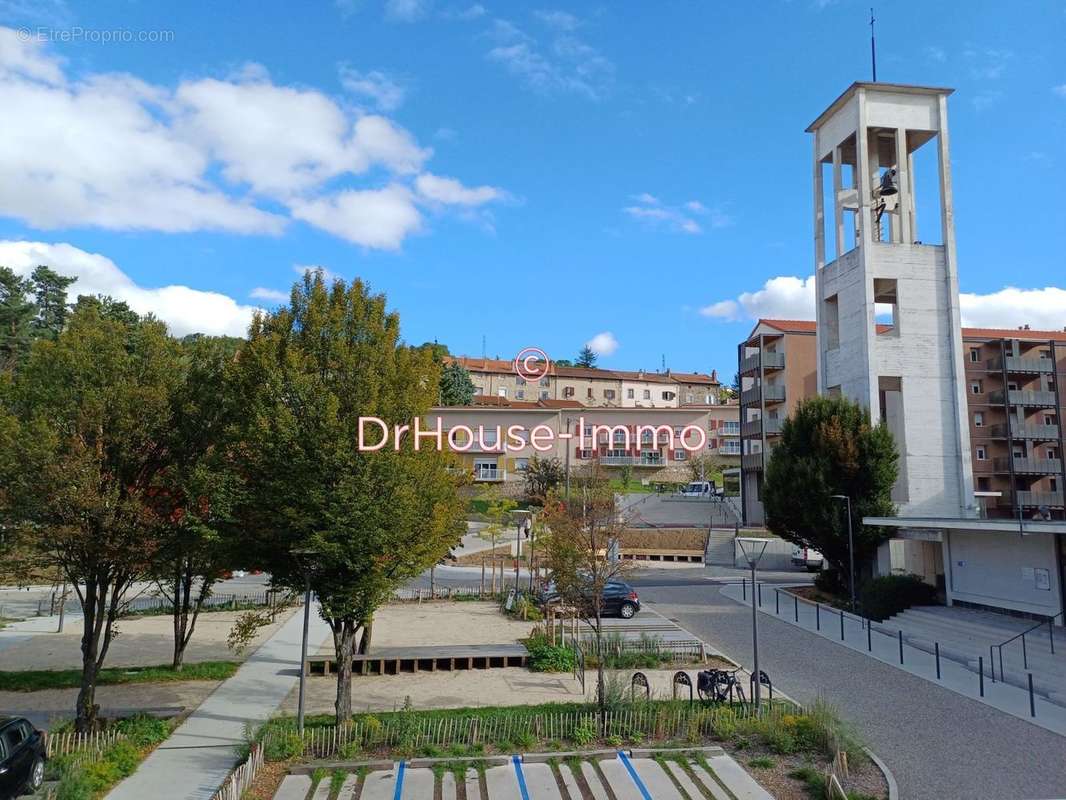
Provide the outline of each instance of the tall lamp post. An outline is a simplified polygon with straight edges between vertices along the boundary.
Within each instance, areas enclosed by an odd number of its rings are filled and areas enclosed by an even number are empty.
[[[854,614],[856,606],[855,583],[854,575],[855,571],[853,537],[851,504],[850,497],[846,495],[832,495],[830,499],[843,500],[846,504],[848,531],[849,565],[849,581],[850,609]]]
[[[752,581],[752,626],[753,648],[753,701],[757,711],[761,708],[761,687],[758,644],[758,625],[756,569],[770,540],[766,538],[744,537],[739,537],[734,540],[739,543],[743,554],[751,569]]]
[[[310,608],[311,604],[311,582],[312,560],[318,555],[317,551],[310,549],[299,549],[290,551],[299,565],[305,581],[305,593],[302,638],[299,667],[298,720],[298,730],[302,736],[304,729],[305,705],[306,657],[308,644]]]
[[[519,589],[519,578],[522,538],[531,528],[532,511],[528,510],[521,509],[512,511],[516,524],[517,532],[516,541],[517,539],[515,565],[515,599],[517,600]]]

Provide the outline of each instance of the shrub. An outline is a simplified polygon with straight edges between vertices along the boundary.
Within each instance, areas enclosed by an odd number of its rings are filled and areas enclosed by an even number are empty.
[[[842,597],[848,595],[848,588],[845,583],[843,576],[838,569],[831,568],[826,568],[819,572],[814,579],[814,586],[821,591],[831,595]]]
[[[93,800],[94,791],[85,772],[77,768],[71,768],[64,771],[56,788],[56,800]]]
[[[530,655],[529,660],[529,670],[536,672],[568,672],[573,670],[575,665],[575,658],[574,651],[568,647],[551,644],[549,640],[541,634],[531,636],[525,641],[525,645]]]
[[[767,756],[760,756],[750,759],[748,762],[749,766],[758,769],[772,769],[775,765],[775,761],[771,758]]]
[[[590,744],[597,738],[597,734],[591,723],[585,722],[575,728],[572,733],[570,738],[580,747],[584,747]]]
[[[170,732],[170,724],[165,720],[142,714],[116,722],[113,727],[120,731],[134,747],[139,748],[154,746],[166,739]]]
[[[881,621],[915,605],[927,605],[935,602],[936,589],[915,575],[890,575],[874,578],[864,583],[861,589],[861,602],[864,613],[870,618]]]
[[[105,754],[105,760],[111,764],[122,778],[129,776],[136,770],[142,756],[136,746],[128,740],[120,740],[110,747]]]
[[[303,739],[295,729],[281,729],[272,732],[264,740],[264,749],[263,754],[266,761],[285,761],[302,755],[304,746]]]

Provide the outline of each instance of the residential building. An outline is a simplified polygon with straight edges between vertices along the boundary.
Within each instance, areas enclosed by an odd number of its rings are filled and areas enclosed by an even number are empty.
[[[742,504],[744,524],[761,525],[764,521],[761,499],[765,461],[780,434],[782,421],[789,416],[800,401],[817,393],[816,358],[816,324],[812,321],[760,319],[746,340],[738,346],[738,372],[741,390],[739,400]]]
[[[453,359],[469,370],[478,395],[488,395],[529,402],[548,399],[571,401],[587,407],[671,408],[717,404],[720,383],[715,372],[709,374],[612,370],[551,365],[547,375],[535,380],[526,380],[516,373],[513,362],[496,359],[483,359],[460,356]]]
[[[846,396],[863,404],[892,431],[900,454],[898,479],[893,490],[897,516],[864,518],[864,524],[893,529],[892,539],[879,548],[875,569],[880,574],[912,572],[941,588],[947,601],[1063,622],[1063,544],[1066,522],[1051,506],[1062,486],[1051,483],[1062,449],[1058,387],[1063,368],[1054,337],[1015,338],[1014,332],[978,335],[966,346],[961,326],[947,116],[949,89],[882,83],[854,83],[807,128],[814,136],[814,214],[818,392]],[[927,160],[936,176],[933,209],[919,208],[913,184],[916,163]],[[1021,511],[1016,519],[990,517],[988,499],[998,481]],[[978,454],[1000,453],[1002,472],[983,473],[974,466]],[[988,478],[988,491],[975,487],[975,478]],[[976,406],[969,395],[985,398],[988,405]],[[993,508],[1001,511],[1002,493]]]
[[[706,410],[709,418],[709,436],[708,449],[717,456],[719,461],[724,467],[731,468],[739,467],[741,462],[741,436],[740,405],[738,399],[731,399],[726,402],[707,406]]]

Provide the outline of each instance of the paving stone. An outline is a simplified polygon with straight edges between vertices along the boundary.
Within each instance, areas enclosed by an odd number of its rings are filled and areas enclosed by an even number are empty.
[[[708,757],[708,763],[732,794],[736,796],[737,800],[775,800],[772,796],[764,789],[735,761],[731,757],[724,755]]]
[[[563,800],[552,770],[548,764],[540,763],[523,763],[522,768],[527,790],[531,800]]]
[[[441,780],[442,792],[442,800],[456,800],[457,796],[457,790],[454,772],[446,771],[442,776]]]
[[[283,780],[274,797],[274,800],[305,800],[311,788],[312,781],[309,775],[287,775]]]
[[[467,800],[481,800],[481,789],[478,770],[471,768],[467,770],[465,777],[465,787]]]
[[[678,782],[682,788],[689,796],[691,800],[703,800],[704,796],[696,783],[680,763],[673,760],[667,760],[666,763],[668,769]]]
[[[569,800],[583,800],[583,796],[578,782],[568,764],[559,764],[559,772],[567,792],[569,796]]]
[[[733,800],[729,794],[716,779],[711,776],[702,766],[697,763],[690,762],[693,771],[699,780],[708,790],[716,800]]]
[[[617,757],[613,759],[605,759],[599,762],[599,766],[617,800],[644,800],[643,796],[633,781],[623,763]]]
[[[509,762],[505,765],[491,767],[485,771],[485,775],[488,794],[488,800],[510,800],[521,797],[513,765]]]
[[[331,780],[329,776],[321,779],[315,788],[311,800],[328,800],[331,787]]]
[[[586,761],[581,762],[582,773],[595,800],[608,800],[608,796],[600,778],[593,765]]]
[[[428,768],[406,768],[402,789],[401,800],[429,800],[434,797],[435,785],[435,776],[432,770]]]
[[[350,773],[345,779],[338,793],[337,800],[353,800],[358,784],[358,775],[354,773]]]
[[[396,773],[399,768],[395,766],[393,770],[379,770],[370,772],[365,779],[360,800],[393,800],[394,796]]]
[[[642,758],[633,758],[630,762],[641,779],[651,796],[657,800],[684,800],[673,781],[657,761],[652,759]]]

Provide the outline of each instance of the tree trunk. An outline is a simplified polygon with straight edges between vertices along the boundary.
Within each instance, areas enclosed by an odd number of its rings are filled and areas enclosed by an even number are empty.
[[[597,701],[599,709],[600,727],[600,737],[606,737],[606,707],[604,661],[602,638],[602,611],[598,603],[595,610],[597,661]]]
[[[335,708],[336,725],[344,725],[350,722],[352,714],[351,684],[353,659],[356,648],[356,639],[360,626],[356,620],[349,618],[341,618],[330,621],[333,629],[337,670],[337,684]]]
[[[373,626],[373,619],[372,617],[362,623],[363,632],[359,643],[358,650],[358,655],[368,655],[371,645]]]

